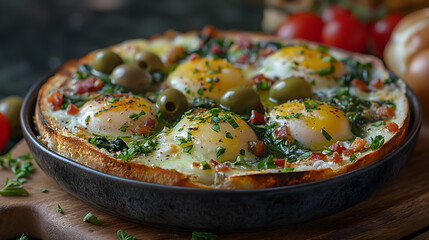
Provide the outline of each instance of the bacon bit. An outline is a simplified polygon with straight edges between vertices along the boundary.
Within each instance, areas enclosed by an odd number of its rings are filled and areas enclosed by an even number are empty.
[[[52,109],[54,110],[59,110],[63,102],[63,98],[62,94],[57,91],[53,91],[48,97],[47,101],[52,104]]]
[[[264,57],[266,57],[270,55],[275,52],[274,48],[271,46],[269,46],[263,49],[260,49],[258,52],[259,56]]]
[[[88,78],[89,79],[78,81],[76,84],[76,91],[74,91],[78,94],[86,93],[87,92],[99,90],[102,86],[103,83],[102,80],[95,78],[97,77],[92,76]]]
[[[286,163],[285,159],[274,158],[273,161],[275,165],[276,163],[277,167],[282,168],[284,168],[285,163]]]
[[[383,127],[386,129],[390,132],[394,133],[398,131],[399,130],[399,126],[396,123],[392,122],[387,124]]]
[[[171,64],[170,65],[175,63],[179,60],[183,58],[186,52],[186,51],[183,47],[179,46],[174,46],[176,47],[171,48],[167,55],[167,61],[166,59],[167,64]]]
[[[217,30],[216,29],[213,25],[206,25],[202,30],[202,31],[201,35],[209,38],[213,38],[216,34]]]
[[[222,48],[217,44],[213,44],[210,48],[210,52],[214,54],[218,54],[222,53]]]
[[[146,126],[153,130],[154,128],[155,130],[156,120],[151,118],[150,119],[149,118],[145,124],[145,126]]]
[[[240,64],[243,64],[249,61],[250,58],[248,54],[246,53],[244,53],[236,59],[236,62]]]
[[[366,140],[359,137],[356,137],[356,138],[353,142],[350,147],[350,151],[351,150],[354,152],[358,152],[363,149],[366,143]]]
[[[389,119],[393,117],[394,116],[394,112],[392,108],[386,106],[382,106],[376,109],[376,116],[379,117],[385,117]]]
[[[380,80],[382,79],[377,78],[376,79],[372,79],[369,84],[370,89],[374,90],[382,88],[383,84],[384,83]]]
[[[216,161],[212,159],[209,161],[209,164],[213,167],[217,166],[218,165],[220,164]]]
[[[156,120],[154,119],[148,119],[144,125],[139,125],[135,128],[134,132],[139,136],[146,135],[150,134],[154,129],[156,124]]]
[[[252,110],[251,113],[250,121],[252,124],[256,124],[265,125],[266,121],[265,122],[265,117],[264,115],[260,113],[255,110]]]
[[[343,159],[339,154],[340,153],[334,152],[333,154],[329,159],[329,161],[339,164],[340,163],[344,160]]]
[[[369,88],[368,90],[366,83],[362,80],[356,78],[352,80],[351,85],[352,87],[357,88],[361,91],[365,92],[369,92]]]
[[[346,148],[339,142],[337,142],[333,144],[328,148],[333,152],[339,152],[337,153],[342,154],[345,149],[346,151]]]
[[[268,78],[262,74],[258,74],[258,75],[253,76],[250,81],[251,81],[252,84],[259,84],[263,82],[267,82],[269,88],[270,86],[271,88],[271,84],[272,85],[274,81]]]
[[[327,156],[325,154],[321,153],[313,153],[315,152],[311,153],[311,154],[307,160],[326,160],[327,158]]]
[[[67,114],[72,115],[74,115],[78,113],[79,112],[79,108],[77,107],[73,104],[69,104],[66,110]]]
[[[191,61],[193,61],[199,58],[200,57],[198,53],[193,53],[187,58]]]
[[[283,139],[288,137],[289,135],[289,133],[286,125],[282,125],[280,126],[276,126],[274,129],[274,135],[276,139]]]
[[[215,166],[215,170],[221,172],[227,171],[229,168],[227,165],[223,164],[219,164]]]
[[[258,156],[263,156],[264,154],[264,142],[259,140],[257,141],[250,141],[248,142],[250,151],[255,155]]]
[[[239,35],[237,41],[237,45],[242,49],[250,49],[252,47],[252,43],[249,37],[245,35]]]
[[[201,163],[197,162],[192,162],[192,166],[196,168],[200,168],[201,167]]]

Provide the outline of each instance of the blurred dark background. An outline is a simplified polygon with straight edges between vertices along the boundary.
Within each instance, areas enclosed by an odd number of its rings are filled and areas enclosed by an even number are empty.
[[[158,0],[154,1],[122,0],[24,0],[16,1],[0,0],[0,99],[9,95],[17,95],[24,96],[32,84],[50,70],[55,68],[68,59],[77,57],[91,50],[134,38],[146,37],[172,29],[181,30],[200,29],[207,24],[212,24],[219,28],[228,29],[261,30],[263,7],[263,0],[220,0],[212,1],[190,0]]]

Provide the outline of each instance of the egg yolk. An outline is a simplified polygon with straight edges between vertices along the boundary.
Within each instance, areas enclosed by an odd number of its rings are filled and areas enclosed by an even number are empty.
[[[96,98],[86,103],[80,110],[80,120],[82,123],[90,133],[111,136],[124,136],[137,135],[137,136],[150,134],[154,130],[156,123],[155,113],[153,105],[150,101],[144,98],[127,94],[107,94]]]
[[[270,114],[271,122],[275,121],[286,125],[291,136],[301,144],[306,147],[312,150],[321,150],[326,147],[339,140],[346,140],[352,137],[350,125],[347,117],[343,111],[333,106],[321,102],[317,102],[313,100],[306,100],[302,102],[293,101],[285,103],[276,107]]]
[[[315,74],[322,75],[334,75],[335,71],[343,68],[343,64],[339,61],[334,58],[324,51],[321,51],[316,49],[312,49],[302,46],[294,46],[290,47],[286,47],[279,50],[273,54],[272,58],[279,58],[293,61],[296,66],[300,65],[308,69],[315,71]],[[332,66],[332,71],[330,70]]]
[[[184,62],[177,67],[174,72],[169,75],[166,84],[184,93],[189,101],[199,97],[212,99],[219,102],[221,96],[228,90],[228,89],[242,85],[245,81],[243,72],[224,59],[201,58]]]

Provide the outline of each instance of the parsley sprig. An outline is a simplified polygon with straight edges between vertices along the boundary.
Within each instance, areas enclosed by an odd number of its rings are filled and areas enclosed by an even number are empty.
[[[10,179],[6,177],[6,182],[4,187],[0,191],[0,195],[7,196],[11,196],[28,195],[28,191],[24,189],[22,184],[27,181],[26,177],[27,177],[34,171],[33,164],[31,160],[33,159],[30,153],[14,158],[11,157],[11,150],[9,153],[0,157],[0,166],[4,167],[3,166],[3,160],[6,159],[7,161],[7,165],[16,176],[15,178]]]

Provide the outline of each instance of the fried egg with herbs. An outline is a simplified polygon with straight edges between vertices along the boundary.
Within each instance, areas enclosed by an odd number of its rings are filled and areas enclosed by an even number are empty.
[[[208,30],[201,33],[174,34],[149,40],[132,40],[104,49],[105,57],[97,59],[99,65],[112,64],[111,58],[139,66],[146,76],[150,85],[141,90],[118,86],[108,71],[101,73],[93,70],[95,51],[80,59],[68,62],[42,86],[36,108],[35,121],[42,142],[50,149],[81,164],[112,175],[142,181],[177,186],[226,189],[278,187],[321,180],[357,169],[376,161],[401,144],[407,132],[409,117],[409,109],[404,82],[389,75],[381,61],[372,56],[356,55],[306,42],[286,41],[267,36]],[[150,64],[157,64],[156,70],[150,71]],[[246,101],[258,97],[260,101]],[[142,59],[136,60],[137,52]],[[146,50],[152,54],[143,54]],[[132,83],[134,79],[125,79]]]
[[[290,77],[303,77],[306,81],[314,86],[314,88],[329,88],[337,85],[336,79],[346,73],[345,67],[341,61],[332,55],[328,49],[324,47],[314,48],[310,48],[306,45],[300,45],[296,46],[289,46],[278,50],[271,55],[267,57],[263,63],[261,71],[266,77],[274,79],[274,78],[283,79]]]

